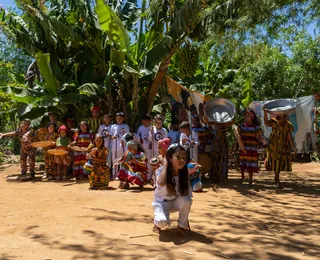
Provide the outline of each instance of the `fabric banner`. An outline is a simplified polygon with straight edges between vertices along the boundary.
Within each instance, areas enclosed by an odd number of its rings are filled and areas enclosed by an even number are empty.
[[[299,105],[296,109],[295,112],[289,115],[289,119],[293,126],[294,127],[293,138],[297,148],[300,152],[307,151],[312,151],[315,147],[315,142],[314,119],[314,115],[313,111],[315,103],[315,99],[313,95],[309,96],[301,97],[296,99]],[[263,117],[263,112],[261,108],[266,101],[254,101],[248,106],[254,110],[256,114],[260,117],[263,131],[265,137],[269,138],[272,128],[264,126]]]
[[[168,89],[168,94],[170,94],[176,101],[176,102],[184,104],[185,108],[190,111],[190,107],[193,106],[196,108],[198,114],[200,114],[199,107],[204,104],[204,102],[210,100],[202,94],[198,92],[194,91],[192,91],[183,86],[172,79],[168,76],[166,76],[166,81]]]

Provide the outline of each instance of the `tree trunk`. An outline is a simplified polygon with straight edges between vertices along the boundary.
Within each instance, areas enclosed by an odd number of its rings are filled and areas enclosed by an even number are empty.
[[[159,87],[162,81],[163,77],[166,73],[172,57],[174,53],[175,52],[173,52],[169,54],[169,55],[165,60],[161,62],[158,70],[156,75],[151,84],[149,92],[147,99],[147,110],[149,114],[152,110],[154,103],[157,92],[158,94]]]
[[[135,129],[137,122],[138,109],[139,95],[139,75],[135,74],[132,75],[133,85],[132,102],[132,108],[130,124],[130,128],[133,130]]]

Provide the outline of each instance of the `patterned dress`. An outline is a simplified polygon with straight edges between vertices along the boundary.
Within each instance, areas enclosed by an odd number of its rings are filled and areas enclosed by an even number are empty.
[[[271,119],[273,123],[272,127],[272,131],[269,140],[269,145],[267,151],[267,165],[271,170],[276,172],[285,171],[292,171],[292,161],[290,144],[287,135],[293,133],[294,129],[291,123],[287,121],[281,126],[275,118]]]
[[[16,130],[16,134],[19,138],[21,143],[20,157],[21,175],[26,174],[27,170],[27,160],[28,158],[30,169],[30,173],[34,173],[35,169],[35,161],[36,149],[31,146],[32,143],[35,139],[35,132],[32,130],[28,130],[27,132],[23,132],[21,128],[20,128]]]
[[[93,169],[88,177],[89,178],[90,188],[93,189],[103,189],[107,188],[109,183],[110,177],[110,170],[109,166],[107,162],[108,149],[104,147],[97,147],[93,148],[90,154],[95,154],[95,158],[94,156],[91,161],[93,165]]]
[[[54,174],[54,168],[53,170],[54,164],[54,155],[52,155],[48,154],[48,150],[52,149],[52,147],[48,147],[43,149],[43,156],[45,164],[45,171],[47,175],[48,176]],[[56,140],[59,136],[59,134],[57,133],[53,133],[49,134],[49,133],[45,136],[45,140],[47,141],[56,142]]]
[[[87,160],[86,157],[86,152],[84,152],[74,151],[74,155],[73,172],[73,177],[84,176],[83,167]],[[92,141],[93,140],[93,136],[91,133],[87,133],[77,132],[74,136],[74,141],[76,142],[76,146],[83,147],[87,148]]]
[[[145,181],[147,180],[148,170],[147,163],[147,159],[146,155],[142,152],[137,152],[133,154],[131,152],[127,152],[123,157],[121,161],[121,164],[120,169],[118,174],[118,178],[123,181],[128,180],[129,183],[134,184],[141,186],[143,186]]]
[[[258,172],[258,136],[260,136],[262,132],[260,126],[254,125],[249,125],[245,123],[239,127],[239,132],[241,136],[241,139],[245,148],[246,153],[244,153],[241,149],[240,152],[240,166],[242,173],[246,170],[249,172]]]

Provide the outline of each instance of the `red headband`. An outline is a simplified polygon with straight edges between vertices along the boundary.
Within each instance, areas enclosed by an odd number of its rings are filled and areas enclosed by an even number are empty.
[[[92,113],[94,111],[100,112],[100,107],[96,106],[95,105],[92,109]]]

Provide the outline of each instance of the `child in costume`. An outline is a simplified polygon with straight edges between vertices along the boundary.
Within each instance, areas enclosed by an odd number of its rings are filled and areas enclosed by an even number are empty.
[[[47,179],[48,180],[53,180],[54,178],[53,173],[54,175],[54,156],[49,154],[48,155],[48,150],[54,148],[56,144],[56,141],[59,136],[60,135],[56,132],[56,128],[57,126],[55,122],[50,122],[47,124],[47,128],[48,132],[45,137],[45,140],[48,141],[52,142],[52,144],[50,147],[46,148],[43,149],[43,156],[45,164],[45,172],[42,177],[43,180]]]
[[[88,155],[89,159],[88,164],[91,164],[91,170],[89,170],[88,175],[90,185],[90,189],[104,189],[108,188],[108,186],[110,178],[110,170],[109,166],[107,162],[108,148],[104,146],[104,142],[103,138],[100,134],[96,134],[94,141],[95,142],[95,146]],[[86,170],[88,170],[88,166],[86,162],[85,169]]]
[[[159,114],[155,116],[155,126],[153,126],[151,127],[151,131],[149,132],[149,136],[148,138],[150,142],[152,147],[151,156],[153,157],[157,157],[158,155],[158,141],[163,139],[167,137],[167,130],[161,126],[163,126],[163,121],[164,121],[161,115]]]
[[[107,162],[110,167],[111,165],[111,161],[112,157],[111,156],[111,146],[112,142],[111,137],[111,131],[112,123],[111,125],[112,120],[112,116],[109,114],[104,114],[103,123],[99,128],[98,132],[99,136],[100,134],[104,140],[104,145],[108,150]]]
[[[190,130],[190,124],[186,121],[185,121],[180,124],[180,129],[181,133],[180,138],[180,142],[179,140],[180,145],[184,147],[187,152],[187,161],[194,160],[196,163],[198,160],[198,147],[199,143],[198,138],[198,134],[195,132]]]
[[[240,159],[241,177],[241,184],[243,183],[245,175],[244,174],[247,170],[249,174],[249,185],[252,185],[253,173],[258,173],[258,140],[261,138],[262,130],[256,115],[252,110],[246,109],[244,113],[244,122],[238,128],[238,132],[241,138],[241,142],[239,142],[239,146],[241,147],[239,159]]]
[[[143,125],[139,126],[137,133],[137,137],[145,152],[146,157],[147,155],[148,162],[151,158],[152,157],[151,150],[151,143],[148,138],[149,138],[150,127],[150,123],[151,119],[150,116],[146,115],[145,114],[142,118],[142,124]],[[148,168],[149,170],[148,179],[149,181],[152,177],[152,168],[150,164],[148,163]]]
[[[6,133],[0,133],[0,139],[3,137],[8,137],[15,136],[19,137],[21,145],[20,156],[21,178],[24,179],[31,179],[35,174],[35,162],[36,148],[34,148],[30,145],[35,141],[35,131],[29,129],[31,122],[29,119],[24,119],[21,123],[19,128],[12,132]],[[29,170],[30,174],[27,174],[27,160],[28,160],[30,168]]]
[[[116,114],[116,124],[112,125],[111,130],[111,135],[113,140],[112,145],[112,160],[113,164],[115,162],[117,158],[121,158],[124,155],[126,148],[122,138],[123,135],[130,132],[128,124],[124,124],[124,115],[121,111]],[[117,173],[117,167],[113,167],[113,177],[116,177]]]
[[[122,157],[115,162],[116,165],[120,163],[120,169],[117,177],[121,180],[120,187],[122,189],[128,189],[130,186],[130,184],[135,184],[139,186],[139,187],[143,187],[144,183],[147,179],[148,170],[147,165],[147,158],[143,152],[139,150],[139,146],[138,142],[133,140],[126,143],[128,150]]]
[[[88,124],[86,121],[81,121],[79,125],[79,129],[77,133],[74,135],[73,139],[74,141],[69,145],[72,146],[77,146],[83,148],[88,148],[90,144],[93,140],[93,135],[90,131]],[[78,179],[82,180],[84,178],[84,174],[83,167],[87,160],[86,157],[87,152],[85,151],[74,151],[74,155],[73,174],[73,179],[71,180],[75,181]]]
[[[65,181],[67,180],[67,176],[68,168],[70,164],[70,158],[67,154],[62,156],[54,156],[54,162],[56,170],[54,173],[56,181],[57,180],[61,180]],[[60,136],[56,141],[56,149],[60,149],[62,150],[69,151],[68,147],[71,142],[71,140],[68,136],[68,130],[66,126],[62,125],[58,130],[58,132]]]
[[[102,124],[102,119],[100,115],[100,108],[98,106],[94,106],[91,111],[92,111],[92,116],[88,121],[88,125],[90,130],[95,134],[98,132],[99,128]]]

